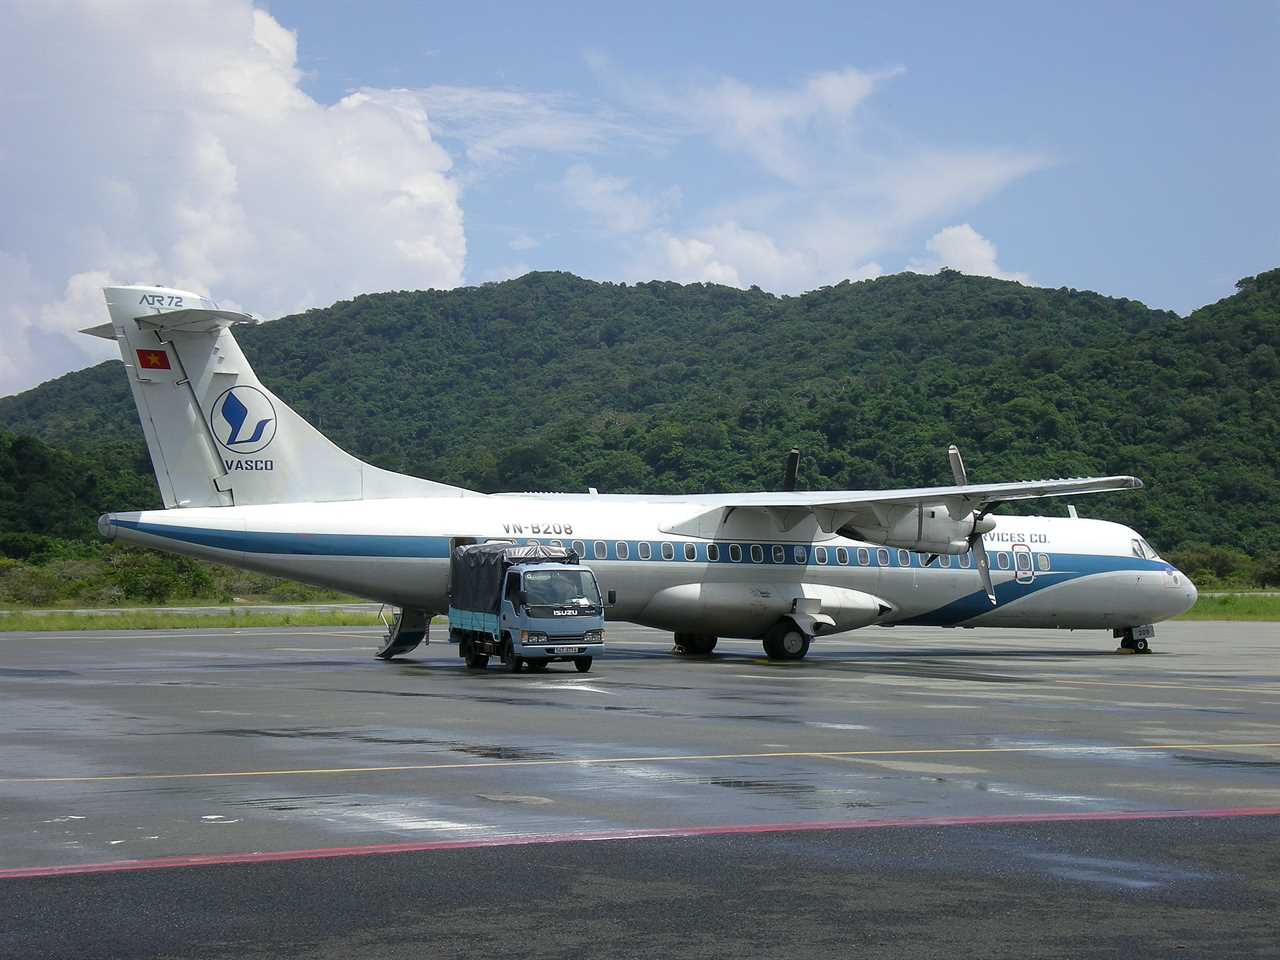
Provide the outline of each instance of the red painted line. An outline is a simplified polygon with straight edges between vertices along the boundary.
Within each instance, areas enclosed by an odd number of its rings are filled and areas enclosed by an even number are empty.
[[[618,840],[723,836],[775,833],[967,826],[972,825],[1005,825],[1074,822],[1138,821],[1177,819],[1214,819],[1280,816],[1280,807],[1257,807],[1190,810],[1116,811],[1077,813],[1056,812],[986,816],[955,816],[676,827],[572,833],[499,836],[452,840],[277,851],[185,855],[159,858],[57,866],[0,869],[0,880],[138,871],[233,864],[275,863],[305,860],[431,852],[496,847]]]

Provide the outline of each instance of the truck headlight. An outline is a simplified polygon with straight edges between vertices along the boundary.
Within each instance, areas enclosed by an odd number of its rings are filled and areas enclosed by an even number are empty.
[[[592,630],[586,632],[583,638],[585,643],[603,643],[605,635],[605,630]]]
[[[544,643],[548,641],[548,635],[543,632],[521,630],[520,639],[522,643]]]

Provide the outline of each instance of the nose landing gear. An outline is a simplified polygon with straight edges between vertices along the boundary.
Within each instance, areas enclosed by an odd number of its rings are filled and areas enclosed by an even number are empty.
[[[1120,640],[1120,649],[1139,654],[1146,654],[1151,652],[1149,640],[1154,636],[1154,628],[1149,625],[1127,628],[1113,631],[1113,635]]]

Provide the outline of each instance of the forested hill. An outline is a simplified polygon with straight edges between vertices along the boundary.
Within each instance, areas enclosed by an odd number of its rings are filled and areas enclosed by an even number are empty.
[[[972,478],[991,481],[1062,475],[1133,473],[1145,479],[1147,491],[1080,499],[1081,514],[1121,519],[1142,528],[1161,547],[1197,542],[1239,546],[1258,556],[1280,546],[1280,269],[1241,281],[1236,294],[1185,317],[1085,291],[1041,289],[946,271],[938,275],[901,274],[787,297],[704,284],[602,284],[555,272],[475,288],[368,295],[236,333],[263,381],[339,444],[382,466],[482,490],[519,489],[686,492],[776,487],[787,448],[803,448],[802,484],[810,488],[865,488],[949,482],[946,444],[960,444]],[[142,439],[123,372],[114,360],[0,401],[0,430],[34,435],[84,461],[138,477]],[[76,497],[77,511],[152,506],[154,494],[119,503],[90,491]],[[0,522],[39,533],[47,501],[37,511]],[[155,488],[126,479],[97,479],[100,492]],[[0,474],[23,472],[8,445]]]

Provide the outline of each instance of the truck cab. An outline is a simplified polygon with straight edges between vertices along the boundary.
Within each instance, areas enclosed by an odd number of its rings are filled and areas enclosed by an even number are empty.
[[[531,671],[542,671],[552,662],[572,662],[581,673],[590,669],[593,659],[603,653],[605,633],[604,606],[594,574],[568,549],[538,545],[484,544],[458,547],[452,555],[449,617],[450,639],[459,643],[459,653],[472,669],[483,669],[491,656],[498,656],[510,672],[519,672],[526,664]]]

